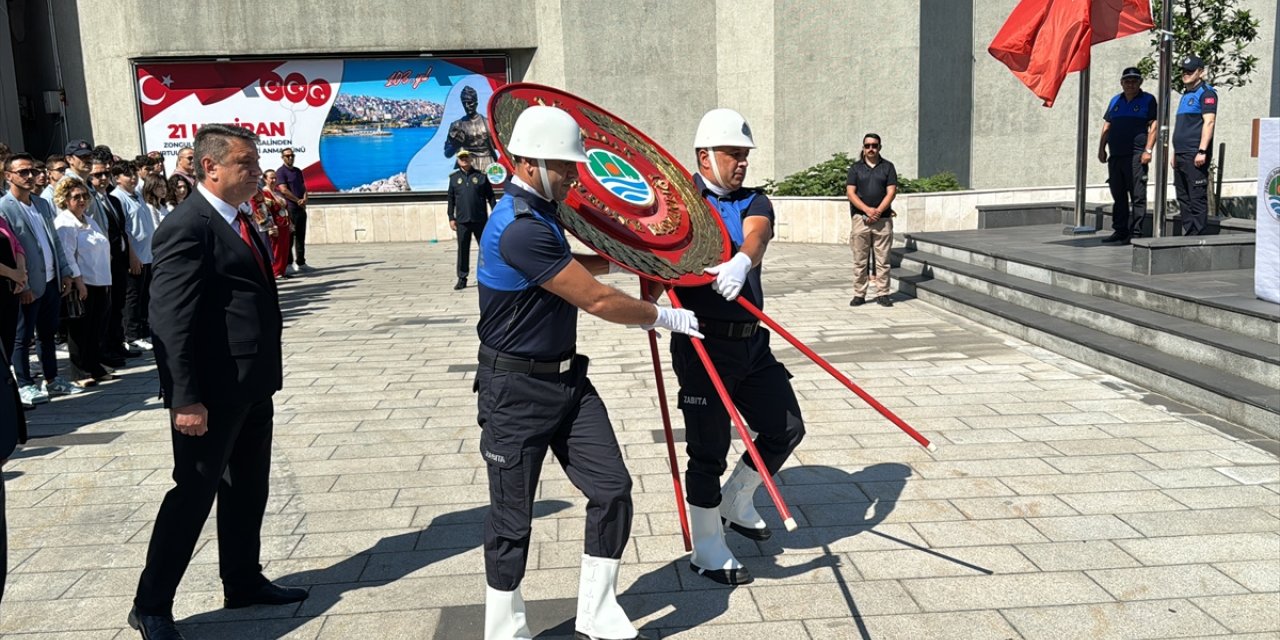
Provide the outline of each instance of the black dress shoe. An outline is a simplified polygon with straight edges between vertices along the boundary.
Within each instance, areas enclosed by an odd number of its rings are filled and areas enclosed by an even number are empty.
[[[1123,233],[1119,231],[1115,231],[1101,242],[1107,244],[1117,243],[1120,244],[1126,244],[1129,242],[1130,238],[1129,234]]]
[[[723,585],[732,586],[746,585],[751,583],[755,580],[745,566],[737,569],[723,570],[725,569],[716,570],[704,569],[690,563],[691,570],[701,576],[707,577],[713,581]]]
[[[864,296],[857,296],[852,299],[849,304],[854,307],[859,306],[865,304],[866,300]]]
[[[892,307],[892,302],[888,295],[883,295],[876,298],[876,302],[879,306],[886,307]]]
[[[142,356],[142,351],[134,348],[129,348],[123,351],[123,355],[128,358],[138,358]]]
[[[289,604],[304,601],[308,596],[308,592],[301,588],[286,587],[270,582],[266,582],[255,590],[247,593],[224,593],[224,607],[230,609],[241,608],[256,605],[278,605]]]
[[[759,541],[769,540],[772,536],[772,532],[767,526],[759,529],[747,527],[738,524],[727,520],[726,518],[722,518],[722,523],[727,525],[730,529],[749,539]]]
[[[127,362],[122,358],[114,356],[109,357],[104,357],[100,359],[101,364],[117,369],[122,368],[127,366]]]
[[[579,631],[575,631],[574,638],[576,640],[601,640],[588,634]],[[647,636],[638,633],[632,640],[650,640],[649,636]]]
[[[467,284],[467,278],[459,278],[456,283],[454,287],[455,290],[460,290],[465,288]]]
[[[140,631],[143,640],[184,640],[184,636],[179,632],[171,615],[143,615],[138,613],[136,607],[130,611],[127,619],[129,626],[134,629]]]

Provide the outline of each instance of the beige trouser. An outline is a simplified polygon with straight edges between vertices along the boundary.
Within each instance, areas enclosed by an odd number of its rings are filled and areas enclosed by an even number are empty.
[[[877,295],[890,295],[889,262],[890,250],[892,245],[893,227],[892,217],[886,216],[882,217],[875,223],[868,222],[868,217],[855,214],[852,218],[852,229],[849,240],[854,260],[854,296],[865,297],[867,291],[870,254],[874,254],[876,273],[873,283],[877,291]]]

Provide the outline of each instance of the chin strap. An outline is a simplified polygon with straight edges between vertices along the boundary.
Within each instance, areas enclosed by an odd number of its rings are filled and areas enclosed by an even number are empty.
[[[716,161],[714,148],[708,148],[709,159],[714,175],[713,181],[716,187],[711,190],[719,195],[725,195],[729,191],[718,167],[718,162]]]
[[[541,186],[542,186],[544,193],[542,194],[545,199],[551,201],[555,200],[554,195],[547,173],[547,168],[543,159],[537,159],[537,165],[540,171]]]

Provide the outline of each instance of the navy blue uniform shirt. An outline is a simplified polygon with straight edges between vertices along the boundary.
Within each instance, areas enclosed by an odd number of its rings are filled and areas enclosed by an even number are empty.
[[[565,359],[575,352],[578,309],[570,303],[541,287],[566,267],[573,258],[563,229],[555,215],[556,203],[544,200],[518,186],[507,183],[504,195],[491,213],[480,242],[478,277],[479,287],[480,318],[477,329],[482,344],[498,351],[517,357],[546,362]]]
[[[1200,148],[1200,140],[1203,127],[1203,114],[1215,114],[1218,107],[1218,95],[1212,87],[1202,81],[1196,88],[1183,94],[1180,99],[1176,117],[1176,124],[1172,142],[1174,153],[1196,153]],[[1207,153],[1211,150],[1212,140],[1205,147]]]
[[[1149,124],[1158,119],[1157,101],[1151,94],[1142,91],[1132,100],[1126,100],[1122,92],[1111,99],[1103,119],[1110,124],[1107,142],[1109,155],[1119,157],[1130,156],[1145,152]]]
[[[701,175],[694,175],[695,184],[702,194],[707,197],[721,217],[732,241],[732,252],[736,254],[744,241],[743,221],[748,217],[759,216],[767,218],[772,228],[775,216],[771,201],[758,189],[741,188],[722,197],[708,190]],[[727,301],[713,289],[711,283],[700,287],[683,288],[678,292],[681,302],[701,319],[736,322],[751,322],[757,319],[735,301]],[[755,266],[749,273],[740,295],[762,310],[764,305],[761,277],[761,266]]]

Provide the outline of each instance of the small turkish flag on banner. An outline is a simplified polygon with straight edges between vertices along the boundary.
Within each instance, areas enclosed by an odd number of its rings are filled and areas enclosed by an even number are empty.
[[[1019,80],[1043,100],[1046,107],[1051,107],[1067,74],[1085,69],[1089,65],[1091,45],[1149,30],[1153,25],[1149,0],[1021,0],[993,40],[987,51],[1008,67]]]

